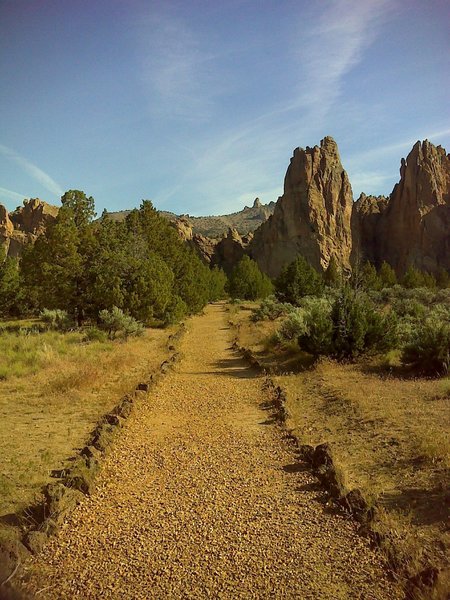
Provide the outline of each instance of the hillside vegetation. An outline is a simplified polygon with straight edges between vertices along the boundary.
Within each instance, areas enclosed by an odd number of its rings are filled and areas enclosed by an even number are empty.
[[[226,278],[221,271],[209,269],[188,246],[183,243],[166,219],[160,216],[149,201],[144,201],[139,210],[131,211],[123,222],[114,222],[106,217],[94,222],[95,213],[94,200],[78,190],[70,190],[61,198],[62,206],[56,217],[34,243],[25,246],[20,262],[9,256],[0,268],[0,313],[4,316],[21,316],[25,314],[36,314],[43,309],[65,310],[73,321],[81,326],[87,318],[97,322],[102,311],[120,309],[146,325],[174,323],[184,316],[197,312],[209,301],[222,297]]]
[[[203,216],[197,217],[189,215],[177,215],[171,212],[165,211],[159,211],[159,214],[171,222],[175,221],[181,218],[191,226],[194,234],[199,234],[214,239],[219,238],[226,234],[229,228],[236,229],[240,235],[245,235],[256,230],[273,213],[275,206],[274,201],[264,206],[257,198],[252,207],[246,207],[242,210],[237,212],[224,215],[214,216]],[[125,220],[130,211],[122,211],[118,212],[110,212],[106,213],[108,218],[114,221],[121,221]]]

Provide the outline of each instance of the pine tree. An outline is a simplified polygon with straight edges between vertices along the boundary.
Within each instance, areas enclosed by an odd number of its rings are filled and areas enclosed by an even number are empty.
[[[231,297],[248,300],[254,300],[265,297],[271,294],[273,290],[273,286],[269,278],[261,272],[256,262],[246,255],[241,259],[237,264],[232,271],[229,279],[228,290]]]
[[[282,301],[297,305],[300,301],[302,297],[309,295],[321,295],[323,288],[323,280],[321,276],[308,262],[303,256],[299,255],[295,260],[288,265],[284,267],[275,282],[276,294],[278,299]]]
[[[385,261],[384,261],[379,269],[378,276],[381,282],[382,287],[387,288],[392,287],[397,284],[397,277],[395,272],[391,266]]]
[[[339,287],[342,282],[342,272],[336,260],[335,256],[332,256],[330,260],[327,268],[324,273],[324,281],[327,286],[336,288]]]

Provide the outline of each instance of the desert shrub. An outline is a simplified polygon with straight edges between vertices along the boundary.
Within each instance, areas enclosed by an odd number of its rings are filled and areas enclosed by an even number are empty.
[[[74,323],[73,319],[69,316],[67,312],[63,310],[57,309],[49,310],[51,309],[43,309],[40,313],[39,317],[43,323],[47,325],[47,328],[60,331],[67,331],[74,327]]]
[[[324,298],[316,298],[315,302],[309,299],[305,318],[306,326],[306,330],[304,334],[299,336],[298,341],[300,347],[304,350],[314,355],[327,355],[332,353],[332,346],[333,324],[331,318],[331,302]]]
[[[371,351],[388,350],[394,346],[397,341],[397,321],[395,313],[391,312],[384,313],[377,309],[366,295],[344,286],[339,297],[334,302],[331,315],[333,323],[333,355],[344,358],[353,358],[361,354]]]
[[[286,342],[298,340],[298,338],[306,333],[307,329],[305,316],[306,316],[305,310],[301,309],[293,309],[288,315],[281,324],[277,332],[278,338],[281,342]]]
[[[437,315],[432,315],[416,327],[413,332],[410,341],[403,349],[402,362],[425,374],[435,375],[448,373],[450,368],[450,322],[440,319]]]
[[[274,320],[279,317],[287,315],[293,308],[292,304],[279,302],[275,296],[269,296],[263,300],[257,308],[253,310],[253,313],[251,319],[255,322],[263,320]]]
[[[107,339],[107,333],[103,330],[102,330],[97,327],[92,326],[85,329],[83,337],[83,340],[87,342],[105,342]]]
[[[101,321],[101,327],[107,331],[110,339],[114,339],[118,333],[121,333],[124,338],[128,338],[130,336],[135,336],[142,335],[144,329],[141,323],[132,317],[125,314],[122,310],[117,307],[113,307],[110,311],[106,309],[99,312],[99,316]]]
[[[400,299],[393,302],[393,307],[398,316],[403,317],[412,317],[416,319],[424,317],[426,313],[426,309],[425,305],[415,299]]]
[[[298,305],[300,301],[304,296],[313,295],[321,295],[324,285],[323,278],[303,256],[299,255],[295,260],[283,268],[275,282],[276,296],[280,301]]]

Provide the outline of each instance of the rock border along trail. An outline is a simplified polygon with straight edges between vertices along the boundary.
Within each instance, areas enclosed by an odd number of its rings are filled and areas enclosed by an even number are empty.
[[[27,594],[39,592],[38,599],[137,599],[211,598],[390,599],[403,597],[383,570],[381,555],[356,533],[356,523],[324,506],[324,496],[310,472],[295,461],[295,455],[281,428],[271,422],[268,414],[259,407],[263,403],[262,380],[232,349],[224,305],[209,305],[204,316],[192,318],[182,345],[183,361],[137,406],[105,461],[95,492],[83,501],[57,535],[33,563],[25,589]]]

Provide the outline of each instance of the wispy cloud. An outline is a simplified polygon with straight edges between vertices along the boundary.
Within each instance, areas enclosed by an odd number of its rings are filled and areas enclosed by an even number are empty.
[[[275,200],[281,191],[285,167],[294,146],[318,143],[324,127],[343,90],[346,76],[364,57],[366,51],[380,33],[382,24],[398,0],[328,0],[313,7],[315,25],[310,27],[311,20],[302,21],[302,10],[298,11],[298,31],[284,41],[290,48],[282,71],[291,75],[292,84],[283,88],[278,101],[270,104],[261,103],[259,112],[251,101],[251,111],[234,115],[220,128],[222,114],[219,99],[221,88],[211,70],[217,57],[203,49],[201,39],[180,20],[157,16],[158,21],[145,25],[145,30],[154,32],[147,42],[147,61],[145,71],[149,88],[158,100],[164,99],[168,110],[200,121],[214,114],[214,125],[210,131],[207,127],[197,128],[190,137],[189,161],[185,157],[171,186],[162,191],[155,200],[160,204],[172,204],[187,189],[198,198],[198,211],[203,213],[206,201],[208,211],[228,205],[227,210],[236,210],[244,199],[248,201],[266,190],[275,194],[273,198],[266,197],[264,201]],[[263,97],[266,91],[263,86],[259,93]]]
[[[205,121],[211,113],[215,98],[226,88],[214,65],[217,58],[216,54],[202,42],[200,35],[186,23],[175,15],[168,13],[161,5],[161,10],[142,17],[137,27],[141,56],[142,79],[148,95],[150,111],[155,115],[162,114],[166,116],[181,117],[187,121]]]
[[[295,51],[301,73],[297,86],[298,99],[294,102],[292,108],[306,108],[317,118],[324,118],[341,94],[344,78],[362,59],[366,50],[374,41],[379,33],[381,25],[395,7],[396,2],[391,0],[332,0],[324,3],[325,9],[318,19],[316,26],[310,29],[306,37]]]
[[[28,197],[27,195],[21,194],[11,190],[5,189],[7,188],[0,187],[0,194],[7,197],[13,201],[22,200]]]
[[[0,153],[8,159],[13,161],[16,163],[27,173],[34,179],[40,183],[44,188],[53,194],[60,196],[64,193],[60,185],[45,172],[30,161],[8,147],[0,144]]]

